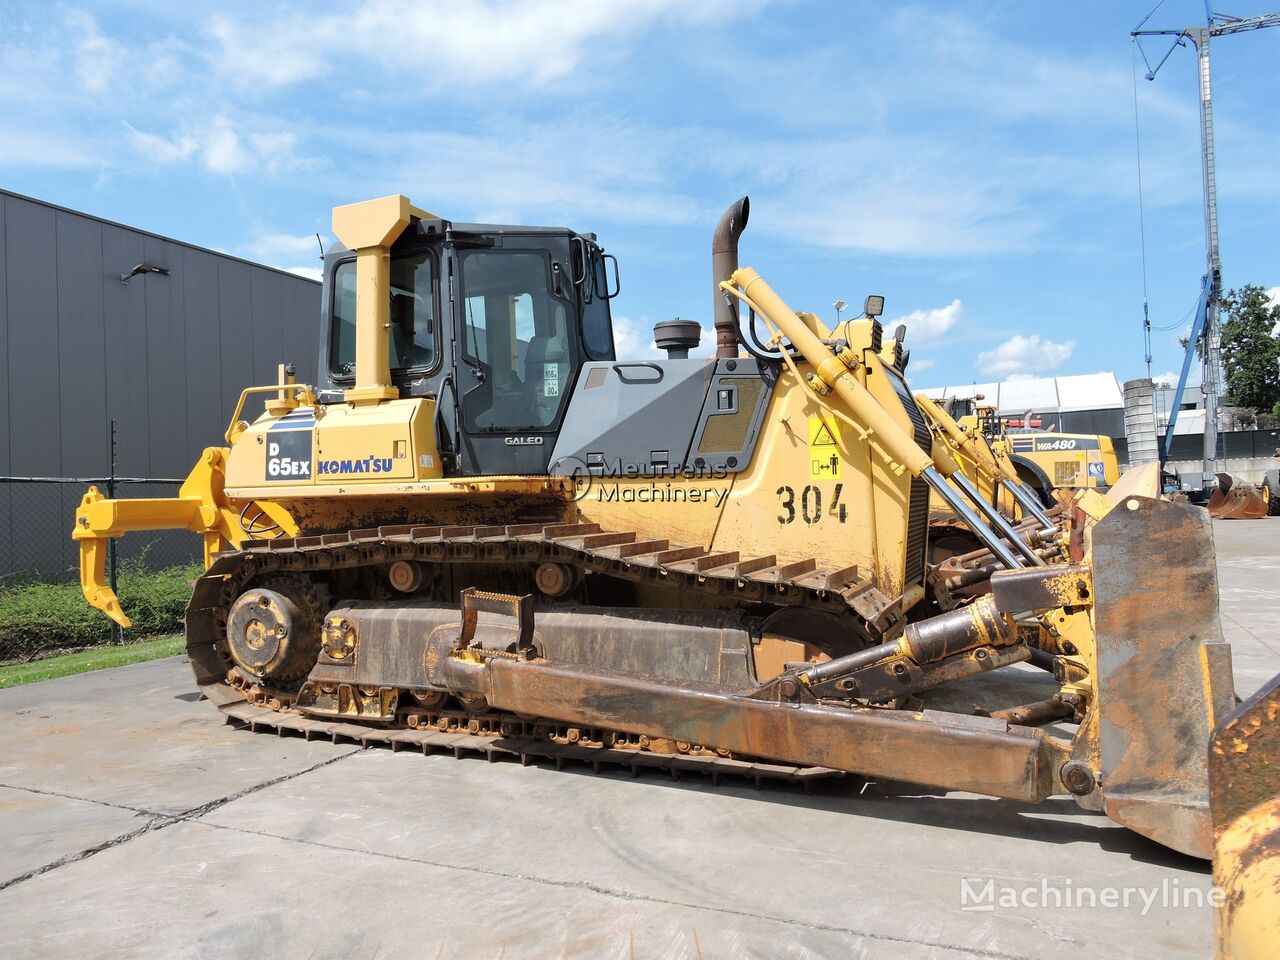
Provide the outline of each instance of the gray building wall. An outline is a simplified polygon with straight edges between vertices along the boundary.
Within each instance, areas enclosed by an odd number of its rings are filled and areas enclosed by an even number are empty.
[[[0,476],[100,477],[108,473],[108,423],[117,418],[117,473],[129,477],[184,477],[202,448],[219,443],[242,387],[275,381],[277,362],[295,362],[300,382],[313,382],[318,354],[320,285],[312,280],[0,190],[0,472]],[[37,570],[48,577],[66,573],[77,560],[68,536],[83,487],[0,484],[0,577]],[[123,284],[120,277],[142,262],[170,269],[170,276],[140,275]],[[122,488],[119,495],[172,495],[172,485],[152,489]],[[138,554],[136,534],[122,553]]]

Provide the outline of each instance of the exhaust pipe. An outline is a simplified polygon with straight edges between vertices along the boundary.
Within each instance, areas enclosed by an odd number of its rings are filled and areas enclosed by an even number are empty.
[[[713,290],[714,298],[714,325],[716,333],[716,358],[734,358],[738,356],[738,344],[740,319],[736,301],[731,303],[719,286],[723,282],[731,279],[733,274],[738,268],[738,240],[748,221],[749,213],[749,198],[744,196],[728,208],[720,219],[713,234],[712,249]]]

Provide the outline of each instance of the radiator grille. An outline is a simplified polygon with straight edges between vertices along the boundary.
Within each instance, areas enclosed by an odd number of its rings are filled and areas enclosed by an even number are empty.
[[[930,488],[922,478],[914,477],[910,483],[907,530],[905,552],[904,586],[922,582],[924,577],[926,562],[928,519]],[[923,451],[931,453],[931,433],[904,380],[897,371],[886,368],[885,372],[912,423],[914,440]]]

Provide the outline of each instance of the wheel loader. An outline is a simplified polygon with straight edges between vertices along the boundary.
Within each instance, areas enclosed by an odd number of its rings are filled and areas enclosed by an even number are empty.
[[[1105,435],[1065,433],[1038,429],[1040,422],[1029,415],[1016,419],[1000,417],[992,406],[981,404],[983,396],[972,398],[949,398],[938,403],[967,431],[981,432],[992,447],[1015,472],[1024,485],[1035,491],[1043,503],[1052,504],[1056,490],[1095,489],[1103,493],[1119,479],[1119,462],[1112,439]]]
[[[130,621],[103,577],[106,542],[131,530],[182,528],[203,536],[206,572],[195,584],[186,619],[187,650],[201,692],[229,721],[263,730],[423,750],[804,782],[839,771],[1033,803],[1062,794],[1161,844],[1200,858],[1210,854],[1209,736],[1235,706],[1229,648],[1220,635],[1212,535],[1203,511],[1159,498],[1157,473],[1131,470],[1105,494],[1081,490],[1052,518],[1010,474],[990,465],[984,497],[950,451],[987,463],[967,438],[939,442],[869,299],[865,315],[828,327],[814,314],[794,311],[754,268],[739,266],[738,243],[750,211],[746,197],[729,207],[712,234],[713,358],[687,356],[697,337],[678,323],[658,330],[666,360],[615,358],[609,305],[620,289],[617,264],[593,235],[569,230],[450,222],[395,196],[335,208],[332,228],[342,247],[326,254],[318,382],[300,385],[292,368],[242,393],[221,444],[207,448],[174,499],[110,500],[90,488],[74,517],[85,597],[122,626]],[[937,689],[1028,662],[1053,674],[1054,695],[974,713],[931,708]],[[929,497],[943,500],[978,544],[963,566],[964,593],[941,605],[929,579]],[[995,484],[1021,512],[1010,520],[992,503]]]

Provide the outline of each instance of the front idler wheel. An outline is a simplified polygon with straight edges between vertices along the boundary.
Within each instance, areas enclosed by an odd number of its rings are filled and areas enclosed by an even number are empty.
[[[307,602],[286,589],[255,587],[246,591],[233,604],[227,621],[227,645],[232,659],[245,676],[257,682],[282,687],[301,680],[314,665],[320,646],[319,620]]]

